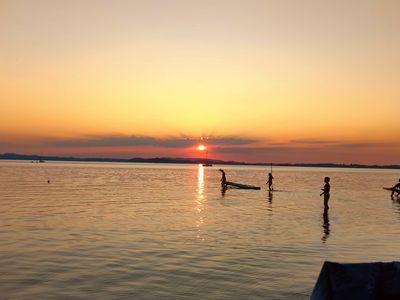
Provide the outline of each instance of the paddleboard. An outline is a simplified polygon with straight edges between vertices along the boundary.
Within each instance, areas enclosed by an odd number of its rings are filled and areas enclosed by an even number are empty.
[[[261,188],[256,186],[241,184],[233,182],[231,182],[227,181],[226,184],[228,186],[237,187],[235,188],[244,189],[249,189],[260,190]]]

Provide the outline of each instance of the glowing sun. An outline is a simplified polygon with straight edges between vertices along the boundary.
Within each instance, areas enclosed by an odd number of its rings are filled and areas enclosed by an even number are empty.
[[[206,146],[204,145],[200,145],[196,148],[200,151],[204,151],[206,148]]]

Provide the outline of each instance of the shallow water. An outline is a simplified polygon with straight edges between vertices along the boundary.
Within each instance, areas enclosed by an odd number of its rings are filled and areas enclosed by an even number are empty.
[[[24,162],[0,161],[0,294],[2,299],[286,299],[308,299],[324,260],[347,262],[385,261],[399,260],[400,246],[400,203],[392,200],[382,186],[390,186],[398,180],[400,172],[391,170],[331,169],[315,168],[274,168],[275,185],[276,192],[269,194],[265,187],[267,167],[224,166],[229,181],[263,186],[261,191],[228,189],[223,196],[220,188],[218,166],[208,167],[193,165],[73,163],[48,162],[43,164]],[[323,201],[319,194],[325,176],[331,176],[330,209],[328,215],[323,215]]]

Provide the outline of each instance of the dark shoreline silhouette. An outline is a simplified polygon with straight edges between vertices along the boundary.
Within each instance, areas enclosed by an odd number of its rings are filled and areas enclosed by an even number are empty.
[[[128,159],[116,158],[103,158],[89,157],[85,158],[75,157],[51,156],[39,155],[28,155],[12,153],[0,154],[0,159],[7,160],[24,160],[37,161],[41,160],[46,161],[92,162],[122,162],[127,163],[131,162],[134,163],[170,163],[193,164],[205,164],[203,163],[226,165],[237,165],[260,166],[271,166],[271,163],[250,163],[233,161],[229,161],[210,159],[205,160],[201,158],[170,158],[166,157],[146,158],[132,158]],[[352,168],[375,169],[400,169],[400,165],[373,165],[351,164],[318,163],[272,163],[272,166],[310,167],[337,168]]]

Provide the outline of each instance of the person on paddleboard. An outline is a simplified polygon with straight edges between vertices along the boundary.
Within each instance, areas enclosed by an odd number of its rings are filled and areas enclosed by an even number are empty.
[[[226,187],[226,177],[225,173],[223,169],[219,169],[219,170],[222,174],[221,181],[221,185],[222,187]]]
[[[398,197],[400,194],[400,178],[399,181],[396,185],[395,184],[392,188],[391,198],[392,196],[393,198],[395,191],[397,194]]]
[[[325,184],[323,189],[321,190],[323,191],[320,195],[320,196],[324,195],[324,210],[325,210],[329,209],[328,203],[330,196],[330,179],[329,177],[325,177],[324,180]]]
[[[267,184],[268,184],[269,191],[272,191],[273,189],[273,182],[274,176],[273,178],[272,173],[269,173],[268,175],[268,179],[266,183]]]

